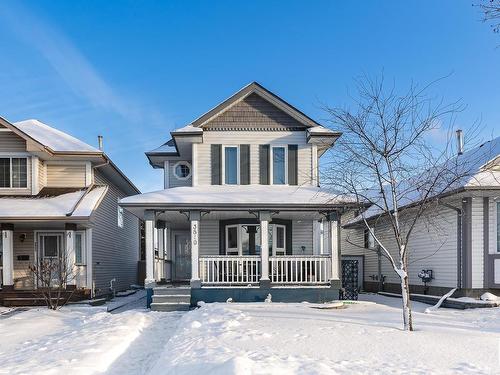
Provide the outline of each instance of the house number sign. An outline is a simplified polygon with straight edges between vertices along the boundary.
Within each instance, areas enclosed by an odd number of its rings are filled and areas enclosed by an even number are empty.
[[[193,223],[192,226],[192,236],[193,240],[192,241],[194,245],[197,245],[198,241],[197,243],[198,231],[198,227],[197,223]]]

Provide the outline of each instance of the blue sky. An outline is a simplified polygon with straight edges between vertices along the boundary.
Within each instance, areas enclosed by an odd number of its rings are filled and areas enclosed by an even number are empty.
[[[480,21],[481,16],[470,0],[436,1],[365,1],[361,2],[329,1],[77,1],[3,1],[0,10],[0,115],[12,121],[35,118],[95,145],[98,133],[104,136],[105,150],[143,192],[162,188],[161,173],[150,168],[144,153],[168,140],[170,130],[185,125],[254,79],[317,120],[325,120],[322,104],[333,106],[348,104],[354,78],[363,74],[376,75],[383,71],[386,78],[395,81],[398,87],[405,88],[412,80],[424,84],[447,75],[451,75],[432,88],[433,93],[450,101],[461,99],[467,107],[457,118],[457,125],[465,129],[479,119],[486,139],[500,134],[500,36]]]

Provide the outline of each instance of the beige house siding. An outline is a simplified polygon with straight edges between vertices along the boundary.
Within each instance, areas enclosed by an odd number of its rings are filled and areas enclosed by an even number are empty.
[[[47,174],[46,165],[43,161],[39,159],[38,162],[38,183],[39,189],[40,189],[44,188],[47,184]]]
[[[267,128],[272,128],[295,127],[304,128],[304,125],[299,122],[295,119],[260,96],[254,93],[241,100],[211,120],[202,127],[207,128],[227,128],[231,129],[244,127]]]
[[[203,143],[197,145],[197,171],[198,185],[211,185],[211,144],[233,145],[246,144],[250,144],[250,184],[259,184],[259,145],[267,144],[279,146],[278,145],[298,144],[298,185],[311,185],[312,157],[312,146],[306,142],[306,136],[304,131],[206,131],[203,136]]]
[[[73,164],[67,163],[62,164],[46,164],[46,176],[47,182],[46,186],[51,187],[85,187],[86,167],[85,163]]]
[[[132,284],[137,284],[137,271],[139,256],[139,220],[129,212],[124,209],[124,223],[123,228],[118,227],[118,200],[126,196],[123,192],[107,180],[98,170],[95,174],[95,183],[103,185],[108,185],[109,189],[101,203],[90,219],[94,224],[92,237],[93,261],[93,277],[97,289],[96,294],[103,294],[108,292],[111,279],[116,278],[115,286],[116,290],[127,289]]]
[[[26,141],[22,138],[17,135],[13,132],[9,131],[0,131],[0,153],[13,152],[26,152]]]
[[[14,287],[17,289],[32,289],[34,286],[34,280],[29,270],[29,266],[36,260],[35,251],[34,231],[32,229],[26,230],[15,230],[13,234],[13,243],[14,265]],[[18,260],[18,256],[29,256],[29,260]],[[21,241],[21,235],[26,234],[24,241]]]

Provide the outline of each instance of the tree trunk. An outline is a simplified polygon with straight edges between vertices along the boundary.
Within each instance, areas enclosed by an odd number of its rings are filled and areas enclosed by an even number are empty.
[[[410,292],[409,285],[408,276],[407,274],[401,278],[402,299],[403,303],[403,322],[405,331],[413,331],[413,326],[411,309]]]

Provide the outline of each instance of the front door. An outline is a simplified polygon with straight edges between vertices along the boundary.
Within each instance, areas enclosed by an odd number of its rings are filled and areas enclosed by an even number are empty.
[[[175,280],[179,281],[184,280],[190,280],[191,276],[191,240],[189,234],[175,234],[175,261],[174,266],[175,274],[174,272]]]
[[[61,272],[65,272],[64,267],[61,267],[61,263],[63,252],[63,242],[64,238],[62,233],[54,232],[52,233],[39,233],[37,241],[39,258],[40,262],[39,262],[41,269],[40,271],[44,273],[44,276],[39,276],[38,284],[45,284],[42,286],[48,286],[49,281],[48,277],[50,277],[50,282],[51,286],[57,286],[61,281]]]

